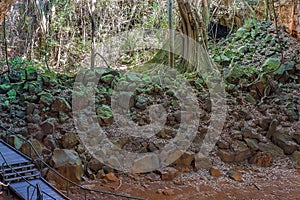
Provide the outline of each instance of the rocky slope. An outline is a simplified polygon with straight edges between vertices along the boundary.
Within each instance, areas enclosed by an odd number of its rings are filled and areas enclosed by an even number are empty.
[[[175,178],[179,171],[189,171],[203,169],[208,169],[213,177],[218,173],[218,167],[222,162],[229,163],[252,164],[263,167],[270,167],[278,160],[288,157],[292,159],[291,163],[292,167],[300,167],[300,124],[299,120],[300,102],[299,94],[300,80],[300,45],[288,35],[282,32],[281,36],[283,44],[285,59],[283,64],[277,69],[280,63],[280,51],[272,23],[266,22],[259,24],[251,21],[226,40],[222,40],[209,51],[223,73],[228,93],[227,101],[228,107],[227,119],[220,139],[210,157],[208,158],[199,153],[201,142],[206,133],[210,121],[211,105],[207,89],[201,78],[191,78],[190,82],[197,94],[199,104],[201,109],[199,129],[194,142],[185,154],[168,168],[157,171],[163,181]],[[102,164],[89,153],[81,142],[75,128],[72,116],[72,91],[75,77],[59,74],[49,71],[43,71],[31,66],[12,69],[10,74],[5,74],[0,77],[0,123],[32,142],[38,151],[50,165],[72,180],[79,182],[83,179],[111,179],[111,172],[118,173],[112,169]],[[174,93],[161,85],[147,81],[147,77],[140,74],[132,74],[124,76],[122,72],[111,69],[99,72],[85,72],[85,81],[92,80],[95,75],[101,77],[95,91],[95,108],[99,124],[107,131],[107,135],[114,144],[126,150],[140,153],[153,152],[161,148],[174,137],[181,121],[180,107]],[[159,103],[168,111],[166,127],[150,139],[130,137],[120,129],[114,120],[112,111],[110,107],[112,93],[117,82],[125,79],[132,81],[139,79],[145,81],[146,85],[137,89],[130,101],[131,108],[129,114],[132,120],[141,126],[149,124],[152,119],[146,107]],[[11,137],[10,141],[12,145],[24,152],[28,151],[26,144],[16,137]],[[44,174],[61,185],[65,184],[45,169]],[[238,181],[241,177],[235,171],[229,176]],[[132,87],[124,82],[124,88]],[[81,93],[81,97],[85,98],[86,93]],[[0,131],[1,135],[5,137],[5,132]]]

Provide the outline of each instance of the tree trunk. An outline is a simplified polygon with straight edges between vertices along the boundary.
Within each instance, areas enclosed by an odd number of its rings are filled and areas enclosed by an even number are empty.
[[[209,18],[209,4],[208,0],[193,0],[195,1],[187,0],[177,0],[178,5],[181,18],[181,29],[182,33],[186,35],[189,39],[184,39],[182,47],[182,55],[190,61],[190,63],[185,62],[187,61],[182,61],[181,65],[184,67],[180,70],[189,72],[193,71],[197,71],[200,64],[199,61],[199,53],[200,49],[198,43],[201,46],[206,47],[207,41],[207,30]],[[192,42],[190,44],[189,38],[197,42],[196,43]],[[201,15],[200,13],[201,10]]]

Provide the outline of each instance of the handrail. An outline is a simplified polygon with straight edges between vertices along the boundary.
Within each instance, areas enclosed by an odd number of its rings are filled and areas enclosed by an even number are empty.
[[[8,163],[2,153],[1,151],[0,154],[0,155],[6,164],[5,166],[7,166],[11,171],[15,173],[22,179],[31,186],[35,188],[36,190],[36,186],[33,185],[25,178],[17,171],[12,168]],[[54,199],[54,200],[56,199],[47,193],[42,191],[42,193],[43,193],[48,196],[52,199]],[[5,182],[5,177],[4,180]],[[3,167],[3,164],[2,165]]]
[[[0,124],[0,128],[4,130],[7,133],[11,135],[13,135],[21,139],[27,143],[33,150],[37,157],[35,160],[38,160],[40,163],[40,169],[41,167],[42,169],[41,164],[43,164],[50,170],[54,172],[54,173],[65,181],[66,181],[68,187],[70,186],[70,183],[80,189],[84,191],[85,195],[86,193],[86,191],[92,192],[119,197],[130,199],[140,200],[144,200],[145,199],[126,195],[125,195],[99,190],[87,188],[74,182],[75,181],[69,180],[69,179],[65,177],[56,170],[47,164],[39,154],[35,147],[33,145],[29,140],[27,140],[20,136],[16,133],[10,130],[9,130]],[[34,161],[34,160],[30,154],[31,159]],[[86,200],[86,194],[85,196],[85,200]],[[66,189],[68,190],[68,188]],[[7,140],[7,137],[6,138]]]
[[[27,188],[27,199],[30,200],[32,199],[34,192],[36,189],[36,188],[31,185],[28,185]],[[30,187],[33,187],[34,189],[32,193],[31,198],[30,197],[30,193],[29,195],[30,191]]]

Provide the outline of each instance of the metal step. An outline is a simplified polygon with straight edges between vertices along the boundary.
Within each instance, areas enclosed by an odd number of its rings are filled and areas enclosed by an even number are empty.
[[[11,171],[20,171],[26,169],[30,169],[35,167],[35,165],[31,163],[27,164],[29,163],[20,163],[22,164],[13,165],[9,167],[7,166],[6,165],[4,169],[1,170],[5,173]]]
[[[34,168],[32,169],[31,169],[19,171],[7,173],[2,174],[4,175],[2,176],[6,178],[5,179],[11,176],[15,176],[24,175],[29,173],[38,172],[38,169]]]
[[[32,179],[36,179],[40,178],[40,172],[39,172],[32,174],[23,176],[19,176],[11,178],[5,179],[3,180],[7,183],[10,182],[14,182],[25,181],[24,179],[28,180]]]

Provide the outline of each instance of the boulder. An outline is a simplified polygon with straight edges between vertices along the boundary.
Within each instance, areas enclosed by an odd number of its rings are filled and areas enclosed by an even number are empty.
[[[291,135],[286,131],[283,129],[281,129],[274,133],[272,138],[272,142],[281,148],[282,148],[285,154],[289,155],[296,151],[298,149],[298,145],[297,144],[293,139]]]
[[[92,170],[92,171],[96,173],[101,169],[102,169],[103,165],[98,159],[92,158],[88,163],[87,167]]]
[[[267,152],[260,152],[256,153],[250,160],[250,163],[253,164],[254,164],[261,167],[270,167],[272,165],[273,161],[273,155],[272,157],[271,153]]]
[[[274,158],[277,157],[282,158],[284,157],[284,153],[282,149],[281,148],[277,146],[272,143],[265,143],[261,142],[257,145],[259,146],[259,150],[263,152],[269,152]]]
[[[242,182],[243,180],[243,178],[242,173],[234,170],[232,170],[228,172],[229,177],[234,180],[237,181]]]
[[[292,155],[293,160],[297,163],[296,164],[300,165],[300,151],[295,151]]]
[[[43,92],[40,94],[40,99],[39,103],[44,105],[50,107],[54,100],[54,98],[52,94],[51,93]]]
[[[23,143],[20,149],[21,152],[29,156],[30,157],[34,158],[38,158],[38,155],[34,152],[33,148],[30,147],[32,146],[27,143]],[[44,147],[38,140],[34,139],[30,141],[32,145],[35,149],[36,151],[39,155],[43,155],[42,154]]]
[[[235,153],[229,150],[219,149],[217,152],[218,156],[220,157],[222,161],[229,163],[234,161],[235,159]]]
[[[235,154],[234,160],[235,162],[239,162],[247,159],[251,156],[251,152],[247,145],[246,146],[245,142],[239,141],[234,141],[234,143],[232,145],[232,149],[234,150]]]
[[[108,105],[103,105],[97,109],[96,112],[99,119],[99,121],[100,125],[104,125],[111,124],[113,121],[113,116],[112,111]]]
[[[65,98],[60,97],[56,97],[52,104],[52,110],[55,112],[69,112],[71,111],[71,107],[70,105]]]
[[[197,171],[201,169],[210,169],[212,166],[212,161],[206,156],[199,152],[194,155],[194,166],[193,166],[195,171]]]
[[[54,133],[57,121],[58,120],[54,118],[50,118],[41,123],[41,131],[45,134],[52,134]]]
[[[25,69],[26,80],[29,81],[33,81],[37,80],[38,77],[37,68],[31,66],[27,66]]]
[[[83,172],[82,162],[78,155],[76,151],[72,150],[62,149],[55,149],[52,157],[50,163],[53,167],[54,168],[65,177],[77,183],[80,183]],[[63,181],[58,184],[63,185],[64,185],[66,181],[60,180]]]
[[[190,168],[195,157],[194,158],[194,153],[192,152],[185,152],[184,154],[179,157],[181,158],[179,158],[173,163],[175,168],[179,170]]]
[[[72,149],[77,145],[80,143],[80,139],[77,134],[73,132],[69,132],[62,136],[61,141],[63,148],[68,149]]]
[[[166,168],[158,170],[159,174],[161,175],[161,179],[164,181],[168,181],[173,179],[177,177],[178,173],[178,170],[172,167],[166,167]]]

